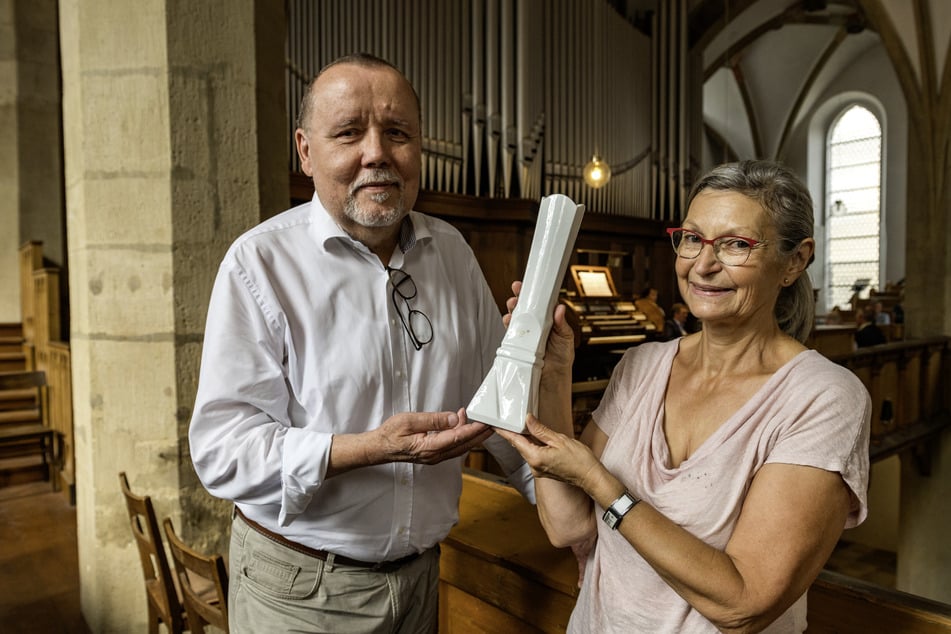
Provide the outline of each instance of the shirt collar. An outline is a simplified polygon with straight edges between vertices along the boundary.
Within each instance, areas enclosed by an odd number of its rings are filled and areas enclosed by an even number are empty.
[[[312,217],[311,228],[312,235],[316,242],[326,250],[330,247],[331,243],[338,242],[346,244],[361,251],[367,251],[366,246],[349,236],[336,222],[320,201],[315,192],[311,202]],[[423,215],[411,210],[402,220],[398,241],[398,246],[401,252],[405,254],[415,247],[417,243],[431,239],[431,233]]]

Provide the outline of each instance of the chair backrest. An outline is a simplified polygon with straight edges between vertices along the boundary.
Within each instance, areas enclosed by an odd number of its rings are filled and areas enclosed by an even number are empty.
[[[179,634],[186,629],[183,607],[177,593],[167,558],[163,542],[150,496],[137,496],[130,489],[125,472],[119,472],[120,485],[126,502],[132,532],[138,547],[146,587],[149,613],[149,632],[157,632],[159,622],[165,623],[171,634]]]
[[[196,551],[183,542],[176,534],[170,519],[166,518],[164,522],[164,528],[173,558],[174,568],[177,575],[188,620],[190,631],[204,633],[206,625],[212,625],[228,633],[228,611],[227,607],[228,587],[228,575],[223,557],[219,554],[205,555]]]

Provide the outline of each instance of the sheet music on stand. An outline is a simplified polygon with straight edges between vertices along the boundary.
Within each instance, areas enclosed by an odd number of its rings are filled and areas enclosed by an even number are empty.
[[[594,266],[572,265],[570,269],[579,297],[608,298],[614,298],[618,296],[613,280],[610,268],[605,266]]]

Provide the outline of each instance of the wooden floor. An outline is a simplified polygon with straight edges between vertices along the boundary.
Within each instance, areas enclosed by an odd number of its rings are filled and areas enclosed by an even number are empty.
[[[76,524],[76,512],[62,493],[53,493],[47,481],[0,486],[0,631],[21,634],[90,634],[80,612]],[[871,550],[858,545],[841,543],[827,566],[831,570],[893,588],[895,581],[895,554]]]
[[[67,497],[62,493],[53,493],[48,482],[30,482],[0,487],[0,631],[21,634],[89,634],[80,610],[75,508],[69,505]]]

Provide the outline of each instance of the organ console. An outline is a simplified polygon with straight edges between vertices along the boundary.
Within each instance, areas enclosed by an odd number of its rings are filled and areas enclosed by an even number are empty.
[[[608,378],[624,350],[631,346],[649,340],[656,339],[662,335],[644,313],[638,310],[632,300],[620,297],[616,290],[609,267],[573,265],[570,270],[576,291],[565,293],[561,300],[568,310],[568,319],[575,329],[577,347],[573,376],[575,383]]]

